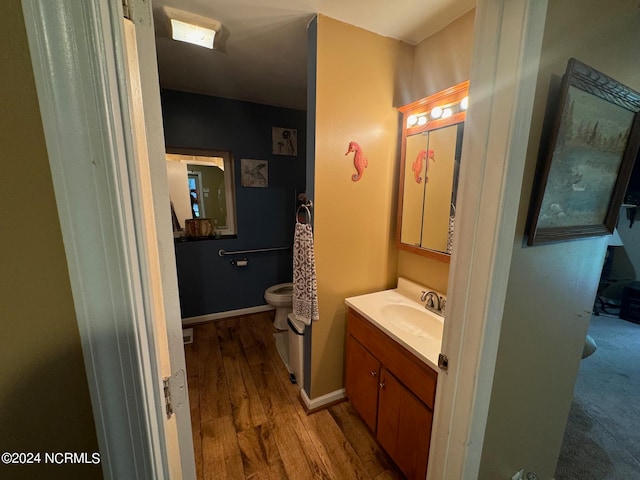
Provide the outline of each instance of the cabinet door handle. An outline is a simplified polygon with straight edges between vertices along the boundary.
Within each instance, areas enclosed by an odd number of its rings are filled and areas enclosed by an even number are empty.
[[[382,383],[379,383],[379,387],[382,389],[386,388],[385,387],[385,383],[384,382],[380,382]]]
[[[377,375],[377,371],[370,371],[370,375],[373,377],[376,377]]]

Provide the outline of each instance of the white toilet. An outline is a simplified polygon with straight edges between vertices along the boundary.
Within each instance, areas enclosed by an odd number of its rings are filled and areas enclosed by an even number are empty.
[[[276,308],[276,312],[274,322],[274,326],[279,330],[288,330],[287,318],[288,314],[292,312],[292,307],[293,283],[282,283],[270,287],[265,291],[264,296],[266,302]]]

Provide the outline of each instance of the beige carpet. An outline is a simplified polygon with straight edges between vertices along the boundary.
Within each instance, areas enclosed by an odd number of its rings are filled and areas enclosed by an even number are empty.
[[[574,392],[574,399],[554,480],[629,480],[640,479],[640,325],[606,315],[592,317],[589,332],[599,347],[596,352],[582,362]]]

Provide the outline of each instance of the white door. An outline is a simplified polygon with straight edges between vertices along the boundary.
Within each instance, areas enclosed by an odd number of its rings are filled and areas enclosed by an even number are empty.
[[[470,104],[465,123],[455,235],[447,298],[456,300],[447,304],[442,350],[449,359],[448,373],[439,375],[429,464],[428,479],[477,479],[479,471],[509,273],[537,77],[546,13],[547,0],[477,0],[475,17],[474,53],[470,82]]]
[[[51,0],[22,0],[24,15],[71,282],[105,478],[168,479],[195,479],[195,475],[174,256],[156,69],[137,69],[136,52],[145,52],[142,62],[155,61],[155,50],[150,57],[144,49],[154,42],[150,2],[135,2],[141,9],[135,18],[143,25],[138,35],[131,24],[123,25],[120,2]],[[168,376],[174,413],[166,414],[162,378]],[[148,72],[156,74],[155,85]]]
[[[166,170],[163,133],[157,128],[154,135],[146,128],[144,88],[139,59],[139,50],[135,25],[130,19],[123,19],[127,62],[129,107],[132,141],[135,153],[132,169],[137,177],[129,179],[133,194],[137,191],[137,210],[134,214],[139,248],[146,260],[142,275],[152,323],[147,323],[148,330],[156,336],[152,340],[157,358],[157,379],[164,379],[170,390],[170,413],[163,415],[167,459],[171,478],[195,478],[195,466],[186,378],[182,330],[175,270],[175,257],[172,244],[162,243],[158,243],[158,230],[163,228],[165,237],[173,240],[172,227],[169,221],[170,206]],[[155,150],[158,175],[154,177],[149,150],[149,143]],[[159,104],[159,91],[154,99],[153,90],[146,95]],[[151,56],[155,64],[155,51],[149,52],[143,49],[142,53]],[[158,216],[164,217],[165,221],[160,223]],[[162,268],[163,260],[165,267],[164,273]]]

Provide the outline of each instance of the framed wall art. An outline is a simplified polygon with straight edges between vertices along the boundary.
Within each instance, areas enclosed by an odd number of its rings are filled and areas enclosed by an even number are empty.
[[[619,211],[640,143],[640,94],[575,59],[570,59],[562,82],[561,90],[548,145],[538,166],[539,170],[532,197],[527,243],[530,245],[611,234],[614,229]]]
[[[268,187],[268,161],[264,160],[241,159],[241,186],[246,187]]]
[[[297,156],[297,130],[289,128],[272,127],[272,153],[275,155]]]

